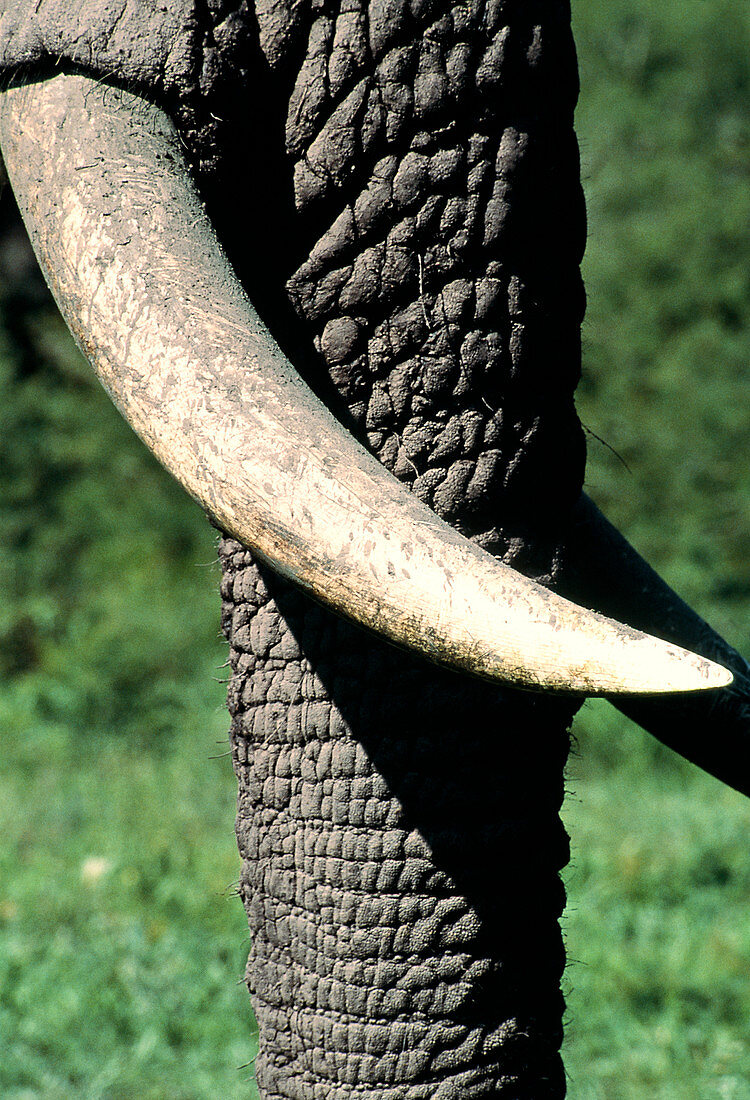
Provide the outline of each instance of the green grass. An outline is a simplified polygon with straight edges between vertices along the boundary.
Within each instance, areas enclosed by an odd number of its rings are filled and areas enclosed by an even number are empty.
[[[75,732],[33,721],[9,708],[4,713],[0,824],[5,839],[0,860],[0,1018],[0,1093],[5,1097],[209,1098],[247,1096],[254,1034],[242,977],[247,949],[246,921],[235,891],[239,863],[232,834],[234,782],[220,739],[226,723],[222,714],[199,715],[202,729],[187,728],[168,750],[156,754],[93,730]]]
[[[569,961],[565,979],[568,1004],[565,1056],[572,1100],[700,1100],[750,1097],[750,920],[749,801],[688,765],[675,760],[602,702],[587,704],[588,713],[576,755],[570,765],[565,821],[572,838],[572,860],[565,877],[570,901],[564,924]],[[606,762],[611,737],[614,741],[613,763]]]
[[[245,915],[234,890],[240,867],[233,831],[236,786],[228,753],[225,684],[226,645],[219,637],[218,569],[214,533],[200,512],[151,459],[111,406],[48,305],[32,313],[26,333],[0,329],[0,591],[0,670],[4,676],[0,698],[0,1015],[0,1095],[4,1098],[176,1098],[250,1097],[255,1031],[242,976],[249,943]]]
[[[241,977],[247,948],[246,920],[233,891],[239,862],[232,833],[235,791],[227,749],[214,535],[196,508],[171,484],[114,413],[47,306],[39,304],[19,332],[10,288],[0,284],[0,565],[0,1030],[0,1095],[13,1099],[250,1097],[254,1029]],[[734,0],[577,0],[574,13],[584,87],[578,118],[590,221],[585,273],[590,298],[579,404],[584,422],[626,461],[591,437],[588,489],[648,558],[739,648],[750,653],[750,397],[747,370],[750,357],[750,11]],[[750,803],[672,756],[603,703],[589,703],[578,722],[579,754],[571,761],[565,819],[574,840],[565,931],[569,952],[566,1056],[572,1100],[750,1100]]]
[[[577,400],[583,421],[607,446],[590,436],[587,488],[611,518],[670,582],[740,650],[750,654],[750,239],[750,11],[729,2],[578,0],[573,9],[583,84],[577,117],[590,228],[584,271],[590,301],[584,331],[584,375]],[[572,1100],[747,1100],[750,1096],[750,802],[668,753],[604,702],[591,702],[578,718],[579,755],[571,761],[565,819],[572,836],[572,861],[566,876],[570,903],[564,926],[569,954],[566,1056]]]

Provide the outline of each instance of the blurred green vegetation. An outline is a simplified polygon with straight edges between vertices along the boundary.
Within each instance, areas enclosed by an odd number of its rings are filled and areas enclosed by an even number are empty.
[[[737,648],[750,655],[750,8],[730,1],[577,0],[573,11],[582,87],[577,119],[590,228],[583,270],[590,302],[584,327],[584,374],[577,401],[582,419],[590,431],[587,490],[661,574]],[[572,837],[572,860],[566,878],[570,902],[564,925],[568,950],[566,1059],[572,1100],[703,1100],[710,1097],[747,1100],[750,1093],[750,803],[668,752],[604,702],[587,702],[575,727],[579,748],[570,763],[565,820]]]
[[[249,1095],[254,1032],[241,978],[247,947],[245,918],[232,890],[239,866],[232,834],[234,783],[228,758],[214,535],[197,508],[175,488],[123,424],[80,359],[10,234],[0,266],[0,713],[0,824],[6,839],[0,851],[0,1092],[7,1097],[201,1098]],[[578,121],[590,222],[585,274],[589,296],[579,408],[591,436],[588,490],[651,562],[737,647],[750,653],[750,394],[748,390],[750,270],[750,9],[733,1],[578,0],[573,10],[583,82]],[[572,1100],[750,1099],[750,926],[749,803],[667,752],[604,703],[588,703],[578,721],[565,818],[574,839],[565,930],[569,950],[567,1062]]]
[[[242,977],[248,945],[246,920],[235,890],[240,866],[232,830],[236,787],[229,759],[225,702],[226,646],[220,636],[215,534],[200,511],[171,481],[125,425],[73,345],[12,226],[6,194],[4,246],[0,263],[0,599],[0,829],[6,840],[0,849],[0,1095],[5,1098],[68,1097],[195,1100],[250,1095],[255,1034]]]
[[[584,423],[612,447],[628,469],[594,439],[590,441],[589,487],[605,510],[627,529],[630,538],[720,630],[747,644],[750,591],[750,418],[748,377],[750,301],[750,8],[727,0],[693,3],[665,0],[659,5],[612,0],[605,3],[577,3],[573,16],[581,60],[582,94],[577,116],[590,226],[584,271],[590,301],[584,331],[584,375],[578,401]]]

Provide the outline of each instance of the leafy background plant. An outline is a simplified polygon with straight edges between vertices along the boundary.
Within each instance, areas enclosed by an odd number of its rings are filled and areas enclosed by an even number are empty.
[[[0,260],[0,829],[0,1095],[11,1097],[201,1098],[251,1095],[253,1028],[241,977],[248,944],[244,914],[233,892],[239,868],[232,833],[234,782],[228,760],[214,534],[200,513],[151,460],[93,381],[32,269],[6,194]],[[583,81],[578,123],[591,230],[584,269],[589,295],[579,407],[590,434],[589,492],[662,574],[740,649],[750,653],[750,432],[748,391],[750,264],[750,11],[733,1],[578,0],[573,12]],[[749,803],[676,758],[603,703],[588,703],[577,723],[565,818],[574,839],[565,930],[569,954],[567,1059],[572,1100],[750,1098],[750,922]]]

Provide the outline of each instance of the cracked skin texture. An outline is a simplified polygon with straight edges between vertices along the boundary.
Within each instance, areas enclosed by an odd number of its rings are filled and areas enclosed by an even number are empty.
[[[179,124],[213,219],[248,290],[309,381],[390,469],[447,520],[516,567],[554,586],[570,511],[580,491],[585,450],[574,408],[584,299],[578,268],[586,235],[572,118],[578,78],[565,0],[260,2],[253,11],[238,3],[87,3],[74,27],[66,4],[14,3],[0,17],[0,63],[4,71],[42,72],[61,59],[143,90],[167,108]],[[227,538],[221,542],[223,625],[231,646],[231,735],[239,788],[237,831],[243,862],[240,888],[253,936],[247,976],[260,1031],[257,1081],[266,1100],[456,1100],[487,1096],[537,1100],[566,1093],[560,1056],[564,951],[557,921],[565,900],[558,872],[567,860],[567,839],[558,815],[573,704],[474,683],[389,648],[315,605],[254,562],[251,554]]]

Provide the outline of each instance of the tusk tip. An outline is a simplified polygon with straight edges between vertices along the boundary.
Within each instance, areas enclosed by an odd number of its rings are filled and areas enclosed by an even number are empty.
[[[581,666],[583,687],[587,694],[616,695],[665,695],[724,689],[733,683],[733,674],[725,667],[709,659],[674,643],[633,629],[615,621],[599,617],[599,624],[612,629],[593,663]],[[571,680],[574,690],[581,690],[574,675]]]
[[[698,671],[701,676],[704,677],[703,682],[697,685],[698,689],[720,689],[728,686],[732,684],[734,680],[733,673],[723,666],[704,658],[705,659],[701,659]]]
[[[661,693],[679,693],[710,690],[719,690],[732,684],[734,677],[728,669],[710,660],[675,646],[669,645],[664,655],[666,659],[661,674],[657,668],[652,668],[650,679],[663,682],[661,687],[650,689]]]

